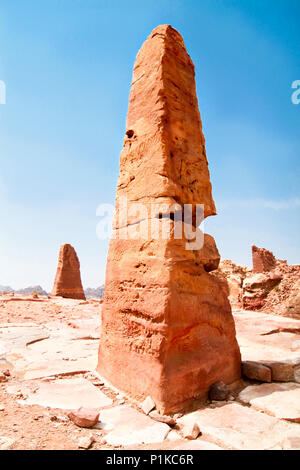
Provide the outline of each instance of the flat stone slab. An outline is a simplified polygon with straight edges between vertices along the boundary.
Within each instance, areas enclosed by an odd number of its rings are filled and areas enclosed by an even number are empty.
[[[88,320],[82,320],[79,324],[79,320],[77,324],[81,326],[75,327],[73,325],[73,332],[74,338],[72,339],[90,339],[99,340],[100,338],[100,329],[99,322],[95,323],[96,322],[90,322],[90,325]]]
[[[282,317],[277,315],[266,314],[258,312],[240,310],[238,311],[233,311],[237,334],[238,337],[243,336],[251,337],[249,336],[266,335],[271,334],[276,331],[288,331],[294,333],[300,332],[300,320]]]
[[[6,359],[14,365],[14,373],[19,377],[25,380],[31,380],[51,376],[71,374],[96,370],[98,345],[96,341],[92,340],[74,340],[69,337],[61,335],[61,337],[51,337],[43,341],[37,342],[25,348],[13,350],[6,354]]]
[[[105,437],[105,439],[109,445],[116,446],[126,446],[144,444],[159,443],[164,441],[168,434],[171,428],[167,424],[156,422],[144,414],[129,406],[120,406],[104,410],[100,414],[100,427],[110,431]]]
[[[206,441],[202,439],[192,440],[194,441],[188,440],[178,439],[173,441],[169,441],[167,437],[167,439],[161,443],[156,443],[154,448],[154,446],[150,444],[140,445],[138,447],[139,450],[153,450],[155,447],[155,450],[225,450],[220,447],[210,442]],[[126,446],[123,450],[132,450],[136,449],[136,446]]]
[[[199,439],[191,441],[185,441],[181,443],[174,446],[173,449],[176,450],[223,450],[223,449],[215,444]]]
[[[285,332],[277,333],[276,334],[259,336],[255,338],[241,337],[239,339],[239,344],[241,349],[242,359],[244,361],[254,361],[266,363],[271,362],[288,362],[295,365],[300,363],[300,351],[298,345],[299,339],[299,335]]]
[[[250,404],[255,408],[278,418],[298,422],[300,423],[300,385],[293,383],[272,383],[270,384],[266,384],[250,386],[242,391],[239,396],[240,400],[248,404]],[[299,427],[299,438],[300,436],[300,425]]]
[[[271,368],[264,365],[260,363],[251,361],[246,361],[242,363],[242,371],[243,375],[251,379],[257,380],[263,382],[271,382],[272,375],[271,370]]]
[[[96,387],[91,384],[88,380],[81,378],[74,378],[70,379],[63,379],[47,382],[40,382],[36,383],[36,389],[32,391],[24,389],[24,393],[28,397],[24,400],[19,400],[19,404],[32,405],[39,405],[44,407],[48,407],[68,410],[77,409],[81,407],[100,409],[112,405],[113,401],[109,398]],[[8,387],[8,392],[12,390]]]
[[[13,326],[6,326],[0,325],[0,340],[6,349],[8,351],[12,349],[19,348],[25,348],[29,344],[49,338],[49,334],[46,329],[37,325],[33,325]]]
[[[288,319],[283,317],[256,312],[242,311],[234,312],[237,335],[237,338],[240,348],[243,361],[254,361],[266,365],[273,362],[289,364],[292,366],[296,366],[300,365],[300,320]]]
[[[220,446],[228,449],[241,450],[255,450],[270,449],[276,446],[282,448],[283,442],[286,438],[299,436],[299,425],[285,422],[252,409],[236,403],[227,403],[220,407],[199,410],[184,416],[177,421],[180,427],[183,427],[190,422],[196,421],[202,433],[204,438]]]

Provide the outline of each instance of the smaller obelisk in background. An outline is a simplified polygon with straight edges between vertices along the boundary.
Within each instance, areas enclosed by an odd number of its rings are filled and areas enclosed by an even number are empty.
[[[83,289],[81,280],[80,269],[80,264],[76,253],[74,248],[69,244],[63,244],[60,248],[57,271],[51,295],[58,296],[66,298],[79,299],[85,300],[86,298]]]

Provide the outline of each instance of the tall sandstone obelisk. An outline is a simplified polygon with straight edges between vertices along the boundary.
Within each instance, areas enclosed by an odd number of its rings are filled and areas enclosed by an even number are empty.
[[[131,88],[124,145],[121,154],[116,203],[117,209],[121,199],[126,196],[128,205],[128,229],[142,227],[147,223],[170,224],[171,238],[126,239],[118,238],[125,225],[118,209],[114,224],[114,237],[111,238],[107,262],[105,292],[102,310],[102,329],[99,352],[98,372],[113,385],[139,401],[150,395],[161,412],[169,413],[184,409],[194,401],[206,397],[209,387],[220,379],[229,384],[240,378],[240,352],[236,339],[234,322],[226,291],[218,279],[208,272],[218,267],[220,257],[212,236],[205,235],[203,248],[199,250],[186,250],[187,239],[174,239],[175,217],[170,216],[170,208],[193,204],[204,204],[204,217],[217,214],[211,192],[211,186],[195,86],[194,67],[179,33],[169,25],[162,25],[153,30],[137,55]],[[148,220],[134,215],[129,209],[137,202],[147,206],[164,203],[167,209],[148,216]]]
[[[51,295],[56,296],[60,296],[66,298],[78,299],[82,300],[86,300],[81,281],[80,268],[80,264],[76,253],[74,248],[69,244],[65,244],[60,247],[57,271]]]

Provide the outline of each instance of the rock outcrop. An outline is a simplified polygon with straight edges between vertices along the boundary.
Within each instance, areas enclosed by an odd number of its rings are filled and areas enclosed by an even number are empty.
[[[218,269],[214,273],[217,277],[223,281],[227,287],[229,299],[230,303],[233,308],[237,309],[242,307],[243,287],[243,283],[249,273],[251,273],[251,269],[246,266],[238,265],[230,260],[225,259],[221,260]]]
[[[253,270],[244,266],[237,265],[230,260],[222,260],[214,274],[223,281],[224,288],[227,289],[231,306],[236,309],[241,308],[248,310],[258,310],[266,313],[270,313],[299,318],[300,312],[299,302],[300,294],[300,265],[288,265],[286,260],[282,260],[276,259],[273,253],[263,248],[252,246],[253,264]]]
[[[272,290],[278,286],[282,279],[282,277],[279,273],[271,272],[269,273],[256,273],[246,279],[243,284],[243,308],[247,310],[258,310],[263,308],[266,302],[267,297]]]
[[[282,260],[276,259],[273,253],[263,248],[258,248],[252,245],[253,265],[253,274],[247,277],[243,284],[243,308],[250,310],[260,310],[266,312],[284,315],[289,314],[291,317],[297,311],[294,309],[287,310],[287,305],[290,294],[294,300],[297,296],[297,284],[295,284],[300,277],[300,265],[288,265],[286,260]]]
[[[81,281],[80,268],[80,264],[76,253],[74,248],[69,244],[63,244],[60,249],[57,270],[53,288],[51,294],[53,296],[58,296],[66,298],[79,299],[86,300]]]
[[[300,319],[300,277],[299,279],[295,281],[291,289],[290,290],[288,298],[285,306],[282,312],[284,316],[288,316],[293,318]]]
[[[168,413],[182,410],[196,400],[206,397],[210,386],[218,380],[228,384],[240,378],[241,369],[240,356],[230,304],[221,281],[209,273],[218,267],[219,254],[212,237],[203,235],[196,227],[197,204],[204,204],[204,217],[217,214],[211,192],[211,186],[194,80],[194,66],[186,51],[183,39],[177,31],[167,24],[155,29],[139,51],[133,73],[124,145],[120,158],[120,171],[117,190],[114,234],[110,242],[107,264],[105,291],[102,313],[102,332],[100,342],[98,372],[115,386],[140,402],[151,395],[159,412]],[[182,225],[204,241],[204,245],[191,250],[186,232],[177,239],[178,213],[190,203],[191,221]],[[169,237],[153,235],[153,225],[159,232],[163,227],[168,229]],[[124,221],[120,203],[123,197],[127,203],[127,220]],[[136,211],[136,202],[144,204]]]
[[[275,268],[276,264],[276,260],[272,252],[267,250],[263,248],[259,248],[254,245],[252,246],[252,250],[253,272],[256,273],[260,273],[272,271]]]

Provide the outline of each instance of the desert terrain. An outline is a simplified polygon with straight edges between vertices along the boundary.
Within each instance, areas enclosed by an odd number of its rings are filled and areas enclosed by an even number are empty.
[[[0,295],[0,448],[5,449],[223,449],[300,449],[300,320],[257,312],[240,310],[233,310],[239,346],[241,350],[244,371],[247,375],[260,374],[261,382],[245,376],[234,386],[225,400],[208,400],[192,412],[159,422],[155,413],[145,414],[140,404],[129,399],[103,381],[95,371],[99,346],[101,302],[97,299],[85,301],[56,297]],[[69,410],[76,410],[81,407],[96,409],[100,412],[99,421],[91,428],[83,428],[76,425],[68,416]],[[202,434],[195,439],[186,438],[196,422]],[[271,375],[266,374],[271,368]]]

